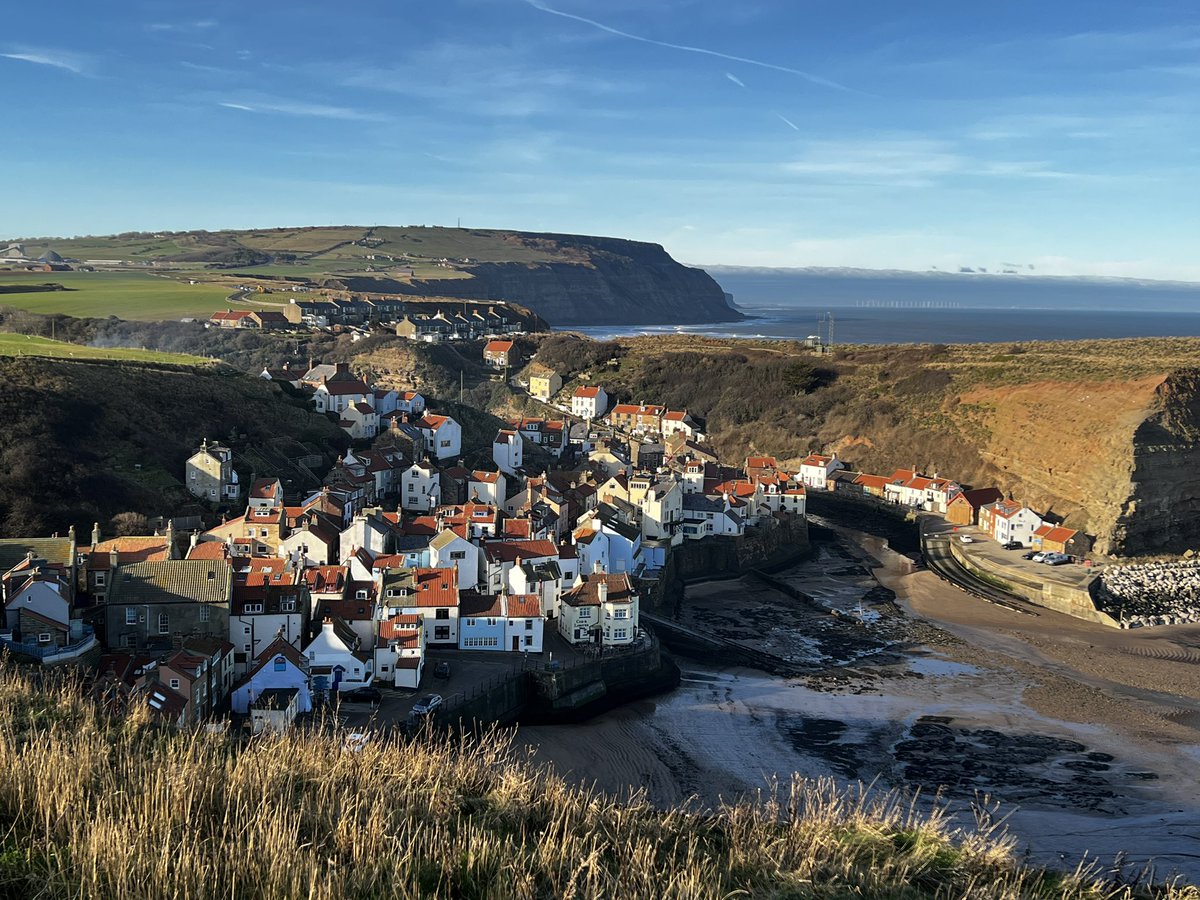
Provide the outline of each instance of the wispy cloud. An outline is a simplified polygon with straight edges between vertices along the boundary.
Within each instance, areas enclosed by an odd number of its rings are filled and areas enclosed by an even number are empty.
[[[852,92],[853,89],[827,78],[802,70],[765,61],[733,55],[705,48],[663,41],[627,32],[588,18],[553,8],[538,0],[525,0],[529,6],[546,13],[582,23],[610,34],[630,40],[674,50],[698,54],[794,75],[821,86],[841,91]]]
[[[218,101],[219,106],[240,111],[265,114],[276,114],[350,121],[384,121],[385,117],[351,108],[310,103],[279,100],[265,100],[233,101]]]
[[[1062,179],[1078,177],[1073,173],[1058,170],[1041,161],[980,160],[962,152],[953,144],[947,141],[923,139],[895,139],[866,142],[824,141],[811,143],[803,156],[785,165],[785,170],[796,175],[825,177],[909,187],[926,187],[943,178],[955,176],[972,176],[1044,179]]]
[[[0,53],[0,57],[61,69],[75,74],[84,75],[89,74],[91,58],[81,54],[68,51],[19,47]]]
[[[736,85],[742,88],[746,88],[745,83],[735,75],[729,72],[725,72],[725,77],[730,81]]]
[[[218,26],[218,21],[211,19],[203,19],[184,22],[159,22],[151,23],[146,26],[147,30],[156,32],[177,33],[184,33],[207,30]]]

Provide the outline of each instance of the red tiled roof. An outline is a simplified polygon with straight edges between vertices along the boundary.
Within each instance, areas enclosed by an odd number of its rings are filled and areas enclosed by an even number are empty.
[[[457,570],[453,568],[442,569],[428,568],[412,568],[411,573],[415,588],[405,600],[404,607],[437,607],[458,606]]]
[[[1034,531],[1035,535],[1042,537],[1044,541],[1048,541],[1056,543],[1065,543],[1075,537],[1079,533],[1075,530],[1060,526],[1045,526],[1045,525]]]
[[[345,571],[342,566],[330,565],[305,568],[304,573],[304,579],[312,592],[326,593],[334,591],[340,592],[344,590],[346,583]]]
[[[598,387],[591,387],[579,386],[576,390],[573,396],[575,397],[587,399],[596,399],[598,396],[600,388]]]
[[[539,618],[543,616],[540,598],[535,594],[524,594],[522,595],[510,595],[506,597],[506,615],[510,618]]]
[[[163,561],[169,559],[170,549],[166,538],[158,536],[126,537],[111,539],[92,546],[88,563],[89,569],[100,571],[110,568],[111,559],[110,555],[115,549],[120,564]]]
[[[499,340],[491,340],[486,345],[484,349],[484,353],[505,353],[511,351],[513,347],[513,341]]]
[[[521,540],[519,541],[490,541],[485,543],[484,547],[486,556],[492,561],[516,563],[526,559],[537,558],[556,558],[558,554],[556,546],[548,540]]]
[[[589,574],[582,583],[563,595],[562,600],[572,606],[600,606],[598,587],[603,581],[607,581],[608,593],[608,602],[631,602],[635,596],[627,573],[607,574]]]
[[[272,478],[260,478],[253,483],[250,490],[249,497],[253,499],[276,499],[279,492],[279,484],[278,479]]]
[[[223,541],[216,540],[212,541],[206,541],[200,540],[195,547],[190,548],[186,558],[190,559],[225,559],[228,555],[228,545]]]

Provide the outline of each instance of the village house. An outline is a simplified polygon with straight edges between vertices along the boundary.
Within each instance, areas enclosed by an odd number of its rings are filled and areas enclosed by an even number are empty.
[[[391,683],[394,687],[413,690],[418,689],[422,677],[425,655],[425,634],[421,616],[396,614],[381,619],[378,623],[378,633],[374,652],[375,678],[377,682]]]
[[[535,363],[529,369],[529,392],[531,396],[544,402],[548,401],[562,389],[563,382],[561,376],[548,367]]]
[[[352,439],[363,441],[373,439],[379,432],[379,416],[375,409],[368,403],[360,401],[350,405],[341,411],[339,426],[349,434]]]
[[[229,641],[235,647],[235,665],[239,674],[273,642],[279,638],[298,649],[309,635],[310,601],[303,571],[289,559],[257,557],[234,561],[234,580],[230,618]]]
[[[490,367],[500,369],[515,365],[517,358],[514,348],[514,342],[510,340],[489,340],[483,349],[483,361]]]
[[[947,506],[946,518],[951,523],[958,526],[971,526],[979,524],[979,512],[982,507],[1003,500],[1003,494],[998,488],[990,487],[962,491],[955,495],[949,502]]]
[[[353,690],[370,684],[373,678],[373,648],[362,649],[360,637],[341,619],[329,618],[322,623],[320,631],[304,650],[304,654],[307,659],[314,693],[330,692],[334,694]]]
[[[688,539],[700,539],[711,536],[742,536],[745,532],[745,520],[732,506],[728,495],[710,497],[703,494],[687,493],[682,497],[683,533]]]
[[[1033,532],[1030,542],[1031,549],[1043,552],[1057,552],[1079,559],[1084,558],[1090,550],[1090,541],[1087,535],[1067,527],[1048,524],[1043,524]]]
[[[176,637],[206,636],[224,639],[228,636],[234,573],[229,562],[222,560],[170,560],[119,566],[110,585],[105,613],[108,648],[140,649],[171,646]]]
[[[423,622],[425,642],[429,644],[458,645],[458,611],[459,601],[456,569],[415,568],[411,569],[389,569],[382,572],[380,580],[380,603],[388,616],[396,614],[420,616]]]
[[[578,558],[576,573],[594,571],[597,565],[610,572],[637,572],[642,555],[642,535],[639,527],[621,518],[613,506],[600,503],[595,509],[581,517],[573,534],[575,551]]]
[[[836,458],[836,454],[826,456],[821,454],[813,453],[801,461],[798,472],[801,483],[809,490],[827,490],[831,475],[835,471],[845,468],[844,464]]]
[[[409,423],[421,430],[425,439],[425,450],[429,455],[438,460],[450,459],[459,456],[461,452],[461,425],[451,417],[427,413],[419,419],[413,420]]]
[[[589,420],[599,419],[607,411],[608,397],[603,387],[597,386],[580,386],[575,391],[572,397],[572,414],[577,417]]]
[[[555,421],[531,417],[524,417],[510,425],[525,439],[549,452],[555,457],[559,457],[567,445],[567,431],[564,421]]]
[[[208,658],[181,650],[171,655],[156,667],[158,682],[168,687],[187,701],[187,709],[184,722],[196,723],[211,715],[214,710],[214,705],[209,693],[210,683]]]
[[[430,566],[434,568],[454,568],[457,573],[457,583],[460,590],[474,590],[479,583],[480,551],[477,546],[453,530],[444,529],[429,544],[429,552]]]
[[[193,496],[216,503],[222,501],[239,499],[240,487],[238,475],[232,465],[232,451],[228,448],[214,443],[210,444],[205,438],[202,443],[199,450],[185,462],[185,485]]]
[[[516,475],[521,469],[523,465],[523,446],[522,439],[514,429],[500,429],[493,440],[492,451],[493,460],[501,472],[511,475]]]
[[[668,437],[673,434],[684,434],[687,438],[704,439],[698,423],[685,411],[668,410],[664,414],[661,421],[661,432],[664,437]]]
[[[487,503],[496,506],[502,506],[506,500],[507,482],[503,471],[489,472],[476,470],[472,472],[468,484],[467,501]]]
[[[403,317],[395,327],[395,333],[399,336],[410,340],[428,343],[437,343],[450,338],[453,330],[451,324],[443,318],[435,318],[424,315],[416,315],[410,314]]]
[[[440,473],[431,465],[415,462],[401,473],[401,505],[404,510],[411,512],[426,513],[431,512],[440,505],[441,497]]]
[[[660,433],[662,424],[662,419],[667,410],[663,407],[655,405],[619,404],[614,406],[608,417],[613,427],[629,432],[638,433]]]
[[[671,540],[681,529],[683,522],[683,503],[684,495],[680,483],[668,474],[654,474],[647,472],[639,472],[628,478],[628,502],[640,508],[642,533],[644,540]]]
[[[636,639],[638,630],[639,597],[633,588],[628,573],[611,574],[600,571],[588,575],[576,586],[562,595],[562,612],[558,622],[559,633],[572,644],[595,643],[603,647],[628,645]]]
[[[351,372],[348,363],[340,362],[334,365],[332,373],[326,374],[327,364],[310,370],[304,377],[304,383],[312,387],[314,405],[317,412],[322,413],[332,412],[341,415],[350,407],[360,403],[373,408],[375,398],[373,389],[360,378]],[[319,379],[314,382],[312,376],[314,371],[320,372]]]
[[[1012,542],[1017,542],[1024,546],[1030,545],[1034,533],[1044,522],[1036,512],[1012,500],[1003,500],[984,505],[979,512],[979,528],[1002,544]]]

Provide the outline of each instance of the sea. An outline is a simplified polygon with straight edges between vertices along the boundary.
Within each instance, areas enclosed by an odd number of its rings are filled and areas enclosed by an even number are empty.
[[[754,270],[716,267],[708,270],[732,299],[733,307],[748,319],[699,325],[648,325],[560,326],[601,340],[617,336],[681,333],[733,338],[802,340],[815,334],[834,343],[968,343],[1149,337],[1200,336],[1200,283],[1125,279],[1092,279],[1000,274],[878,272],[867,270]]]

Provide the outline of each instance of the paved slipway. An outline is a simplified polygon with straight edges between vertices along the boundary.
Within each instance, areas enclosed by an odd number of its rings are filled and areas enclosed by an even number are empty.
[[[776,623],[764,637],[772,652],[815,665],[813,674],[793,679],[682,660],[683,682],[674,693],[612,712],[579,726],[522,728],[519,737],[562,774],[619,794],[643,788],[652,802],[667,805],[693,798],[699,809],[788,782],[794,774],[919,793],[931,803],[935,792],[970,827],[973,803],[999,809],[1019,854],[1037,863],[1070,868],[1085,857],[1106,870],[1122,861],[1126,877],[1151,864],[1159,879],[1177,872],[1191,882],[1200,880],[1200,627],[1115,631],[1056,614],[1024,615],[971,598],[912,565],[869,536],[838,529],[840,542],[823,546],[819,558],[781,575],[838,615],[830,621],[750,581],[719,582],[688,591],[687,614],[693,623],[737,639],[758,634],[757,623]]]

